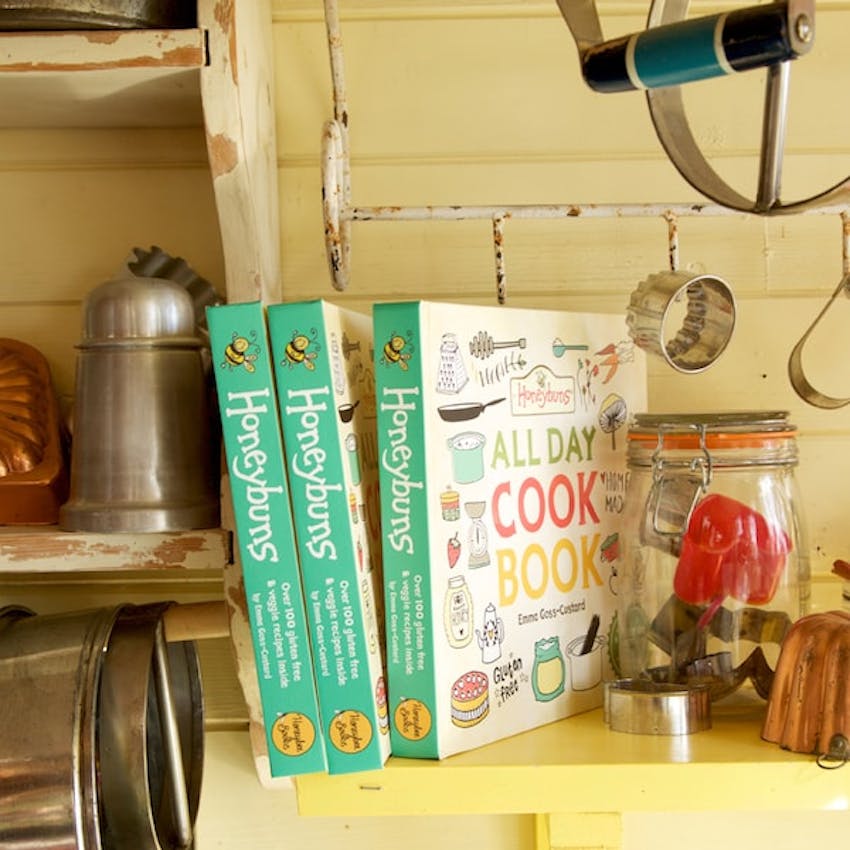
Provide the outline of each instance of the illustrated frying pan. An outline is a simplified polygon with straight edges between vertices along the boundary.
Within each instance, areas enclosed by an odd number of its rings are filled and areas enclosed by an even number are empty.
[[[594,0],[556,0],[577,45],[583,76],[589,86],[599,92],[646,90],[649,110],[659,139],[672,163],[691,186],[718,204],[733,209],[765,215],[796,213],[805,209],[850,200],[850,177],[817,195],[789,203],[780,202],[781,175],[790,75],[790,61],[806,54],[813,47],[815,31],[814,0],[784,0],[686,20],[689,0],[652,0],[646,30],[606,41],[603,36]],[[686,117],[681,92],[681,84],[756,68],[766,68],[768,73],[763,116],[759,174],[756,199],[747,198],[726,183],[707,161],[700,150]]]
[[[466,421],[477,417],[488,407],[499,403],[505,401],[504,396],[484,403],[475,402],[465,403],[459,403],[444,405],[437,408],[438,413],[443,420],[451,422]]]

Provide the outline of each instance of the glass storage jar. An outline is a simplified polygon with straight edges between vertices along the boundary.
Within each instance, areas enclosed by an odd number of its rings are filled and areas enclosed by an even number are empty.
[[[768,697],[781,642],[792,622],[807,612],[809,592],[809,563],[795,473],[798,458],[795,427],[789,424],[786,412],[757,411],[697,414],[637,414],[628,433],[628,483],[615,641],[611,645],[611,660],[616,676],[687,685],[708,684],[713,702],[728,697],[749,682],[740,695],[753,689],[763,700]]]

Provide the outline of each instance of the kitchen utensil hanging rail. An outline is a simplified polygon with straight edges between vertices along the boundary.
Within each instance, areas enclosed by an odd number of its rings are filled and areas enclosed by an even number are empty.
[[[350,150],[348,129],[350,116],[346,95],[343,45],[337,0],[323,0],[333,91],[334,118],[324,124],[322,143],[322,195],[326,250],[332,283],[336,290],[344,292],[350,281],[351,257],[351,222],[385,221],[446,221],[491,220],[493,224],[494,255],[498,303],[504,303],[506,296],[506,281],[504,230],[507,219],[529,219],[544,220],[582,218],[663,218],[667,223],[670,264],[674,271],[678,264],[678,217],[718,217],[725,216],[750,217],[753,213],[711,202],[595,204],[575,204],[438,205],[410,206],[395,205],[357,206],[352,204]],[[845,222],[848,208],[844,202],[800,209],[796,215],[840,215]],[[843,255],[847,255],[845,226]]]

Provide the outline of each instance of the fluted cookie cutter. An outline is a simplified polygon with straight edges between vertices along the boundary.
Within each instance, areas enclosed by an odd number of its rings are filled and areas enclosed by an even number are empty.
[[[726,348],[735,326],[736,314],[735,300],[730,287],[722,278],[712,274],[694,274],[683,271],[672,270],[650,275],[640,283],[631,296],[626,318],[631,337],[640,348],[663,359],[676,370],[685,373],[700,372],[712,364]]]

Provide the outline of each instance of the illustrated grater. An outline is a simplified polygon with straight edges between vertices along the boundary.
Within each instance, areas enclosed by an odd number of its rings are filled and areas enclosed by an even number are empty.
[[[456,335],[451,333],[445,333],[442,338],[440,349],[440,360],[436,388],[437,392],[456,394],[464,387],[468,380],[468,376],[460,350]]]

